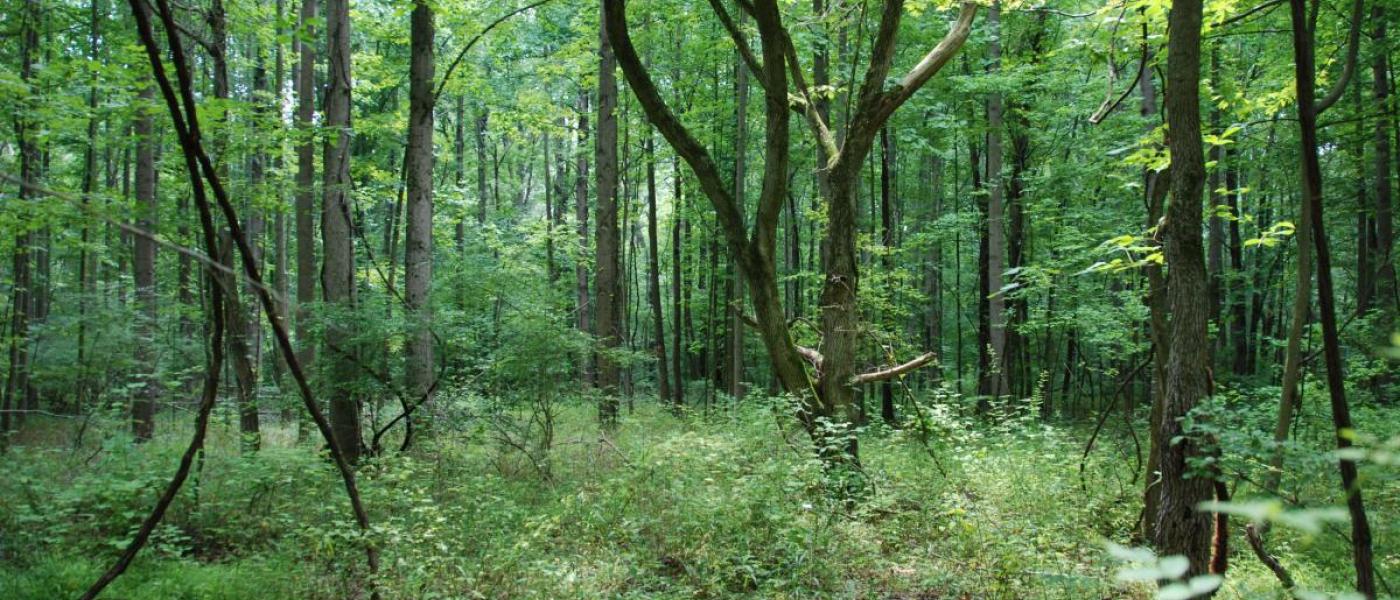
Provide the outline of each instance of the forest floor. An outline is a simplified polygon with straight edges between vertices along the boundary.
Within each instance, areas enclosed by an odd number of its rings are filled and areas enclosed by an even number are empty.
[[[951,413],[938,414],[931,448],[918,443],[913,432],[872,427],[861,440],[871,492],[855,511],[827,499],[820,466],[804,456],[800,436],[758,403],[679,418],[649,404],[626,416],[617,431],[601,441],[590,406],[577,402],[557,406],[553,449],[530,459],[502,436],[526,419],[489,427],[481,418],[460,429],[442,428],[408,454],[389,454],[363,467],[361,483],[385,564],[378,583],[386,598],[722,598],[1151,598],[1151,588],[1115,579],[1119,565],[1106,550],[1110,541],[1131,545],[1140,505],[1137,448],[1124,426],[1113,419],[1080,473],[1087,427],[1046,425],[1033,419],[1007,419],[993,426]],[[362,554],[340,483],[310,442],[297,445],[293,427],[267,426],[261,453],[239,456],[236,415],[220,415],[213,421],[209,451],[146,551],[103,597],[118,599],[350,598],[363,596]],[[120,433],[119,422],[95,420],[75,448],[76,420],[32,421],[12,446],[0,484],[0,598],[74,598],[112,560],[173,470],[189,434],[187,429],[169,427],[153,442],[133,447]],[[1350,581],[1346,542],[1335,527],[1313,536],[1275,528],[1271,543],[1305,589],[1346,590]],[[1380,477],[1368,494],[1381,575],[1400,576],[1400,491],[1394,478]],[[1283,598],[1275,580],[1249,553],[1237,531],[1231,570],[1217,598]],[[1315,494],[1330,494],[1332,472],[1312,476]],[[184,410],[161,415],[163,424],[189,419]]]

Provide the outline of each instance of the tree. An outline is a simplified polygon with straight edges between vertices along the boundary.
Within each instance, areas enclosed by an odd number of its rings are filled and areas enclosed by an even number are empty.
[[[713,205],[730,254],[747,282],[755,311],[754,321],[782,388],[802,401],[801,420],[831,465],[859,460],[856,439],[843,433],[833,440],[828,421],[840,429],[857,421],[853,400],[854,386],[896,377],[925,364],[933,358],[930,353],[898,366],[857,374],[857,346],[860,333],[856,305],[858,284],[855,191],[859,169],[872,148],[875,136],[892,114],[949,61],[967,38],[977,6],[965,2],[950,33],[891,88],[886,88],[904,8],[897,0],[884,3],[869,62],[844,139],[838,142],[813,102],[792,39],[784,26],[777,2],[768,0],[740,4],[756,20],[761,44],[761,62],[718,0],[711,4],[765,93],[765,137],[763,184],[751,236],[745,224],[743,209],[724,184],[711,155],[669,109],[630,39],[623,0],[604,0],[606,29],[627,80],[650,120],[695,173],[701,188]],[[776,229],[787,190],[790,95],[796,98],[813,136],[829,160],[819,171],[829,219],[823,245],[824,282],[821,297],[821,346],[817,349],[797,347],[784,316],[776,274]]]
[[[671,403],[670,379],[668,375],[669,366],[667,359],[664,314],[661,298],[659,249],[657,215],[657,193],[655,171],[655,155],[653,137],[649,131],[644,142],[647,175],[647,219],[648,267],[647,283],[649,300],[652,314],[653,335],[658,372],[658,396],[663,404]]]
[[[1155,528],[1157,550],[1163,555],[1183,555],[1191,562],[1186,576],[1204,575],[1210,564],[1211,514],[1196,507],[1213,496],[1210,478],[1190,471],[1189,461],[1204,452],[1201,441],[1184,436],[1182,420],[1209,392],[1210,355],[1207,334],[1209,306],[1201,300],[1206,297],[1207,282],[1202,241],[1202,194],[1205,172],[1199,101],[1200,59],[1200,35],[1202,24],[1201,0],[1173,0],[1169,21],[1171,35],[1167,46],[1166,105],[1170,154],[1170,195],[1163,227],[1165,259],[1170,280],[1167,295],[1171,315],[1165,389],[1156,439],[1165,444],[1160,451],[1160,483]]]
[[[137,300],[140,307],[139,345],[138,352],[142,370],[141,385],[136,392],[131,409],[133,434],[137,440],[149,440],[155,432],[156,404],[160,394],[155,348],[158,323],[155,272],[156,247],[152,237],[155,233],[154,222],[157,207],[155,150],[157,143],[153,119],[146,105],[154,99],[155,88],[146,85],[139,94],[144,106],[134,124],[137,138],[135,179],[135,196],[137,204],[137,228],[151,235],[136,235],[133,265]]]
[[[599,43],[597,131],[595,139],[596,214],[596,231],[595,280],[596,334],[603,350],[597,354],[597,382],[602,394],[599,410],[600,419],[606,426],[616,422],[618,406],[616,398],[620,377],[619,368],[610,352],[620,347],[622,339],[621,320],[624,313],[621,283],[617,190],[618,170],[617,147],[617,122],[614,112],[617,104],[616,63],[608,38],[608,23],[601,23]]]
[[[410,105],[406,167],[408,206],[405,257],[405,305],[409,321],[409,340],[406,346],[406,388],[413,401],[420,404],[429,400],[435,388],[434,377],[431,298],[433,257],[432,252],[433,197],[434,51],[434,13],[429,0],[416,0],[411,16]],[[408,416],[406,436],[411,438],[413,416]]]
[[[321,284],[323,298],[328,308],[337,312],[326,324],[325,343],[330,362],[329,406],[334,435],[348,462],[357,463],[364,449],[361,434],[361,408],[356,385],[358,356],[354,348],[354,333],[347,322],[356,305],[355,263],[350,201],[350,143],[351,79],[350,24],[348,0],[326,0],[327,47],[329,84],[325,96],[325,123],[329,133],[324,146],[324,176],[321,220],[322,256]]]
[[[1351,435],[1353,425],[1345,393],[1328,242],[1322,203],[1322,174],[1318,157],[1317,116],[1335,101],[1345,87],[1345,76],[1338,88],[1320,102],[1316,101],[1313,33],[1308,23],[1307,10],[1304,0],[1290,0],[1290,8],[1300,141],[1302,153],[1302,194],[1311,216],[1311,235],[1316,254],[1318,303],[1323,332],[1323,346],[1331,411],[1338,449],[1344,450],[1352,446]],[[1359,484],[1357,466],[1353,459],[1342,457],[1338,461],[1342,487],[1351,520],[1351,540],[1356,578],[1356,590],[1368,598],[1375,598],[1376,592],[1370,528]],[[1356,2],[1352,19],[1352,47],[1349,65],[1355,62],[1355,46],[1360,20],[1360,2]]]
[[[295,208],[297,295],[296,335],[299,348],[299,359],[308,369],[312,367],[315,355],[315,345],[311,340],[310,315],[307,309],[317,298],[315,234],[315,209],[314,194],[315,166],[313,130],[314,99],[316,86],[315,76],[316,46],[297,37],[298,59],[296,82],[297,105],[295,119],[298,129]],[[313,24],[317,17],[317,0],[302,0],[299,24],[309,38],[313,33]]]

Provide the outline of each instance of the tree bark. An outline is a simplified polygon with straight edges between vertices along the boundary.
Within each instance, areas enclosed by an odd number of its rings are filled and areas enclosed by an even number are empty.
[[[647,221],[648,245],[648,291],[653,323],[658,376],[658,393],[660,401],[664,404],[670,403],[672,399],[669,372],[670,367],[667,358],[664,314],[661,297],[658,230],[657,217],[657,193],[656,186],[654,141],[649,129],[645,143],[647,178]]]
[[[358,461],[364,450],[361,434],[361,415],[360,396],[355,384],[358,378],[354,333],[347,324],[356,304],[355,272],[350,201],[351,77],[350,25],[348,0],[326,0],[326,13],[328,65],[327,74],[329,82],[325,96],[325,123],[328,133],[325,142],[323,200],[321,220],[322,230],[323,260],[321,275],[322,294],[328,310],[335,312],[328,320],[325,332],[325,342],[331,363],[329,376],[330,412],[333,434],[347,461],[353,464]]]
[[[1374,23],[1373,40],[1377,47],[1373,51],[1372,67],[1373,77],[1373,106],[1379,109],[1374,131],[1374,176],[1376,180],[1375,221],[1377,269],[1376,282],[1376,302],[1381,314],[1376,327],[1382,333],[1393,331],[1397,306],[1396,274],[1393,250],[1395,237],[1393,219],[1392,154],[1390,140],[1392,122],[1389,96],[1390,86],[1389,76],[1387,24],[1383,4],[1377,3],[1372,5],[1370,21]]]
[[[432,229],[434,206],[433,174],[434,156],[433,136],[434,116],[434,12],[429,0],[416,0],[411,16],[410,105],[406,165],[407,209],[405,255],[405,304],[408,327],[405,362],[406,388],[413,405],[404,410],[416,410],[431,400],[435,386],[431,302],[433,256]],[[411,412],[405,421],[405,448],[411,438],[417,416]]]
[[[1290,0],[1290,6],[1300,140],[1302,153],[1303,197],[1312,212],[1312,229],[1317,271],[1317,290],[1330,404],[1338,449],[1345,449],[1352,446],[1351,438],[1352,424],[1344,385],[1328,243],[1324,225],[1322,198],[1322,174],[1318,157],[1317,118],[1319,109],[1316,104],[1314,48],[1312,30],[1308,27],[1305,0]],[[1375,598],[1376,592],[1370,529],[1359,484],[1357,464],[1351,460],[1339,459],[1339,470],[1351,520],[1351,538],[1356,579],[1356,590],[1368,598]]]
[[[620,371],[610,352],[618,348],[622,341],[621,322],[623,303],[621,285],[617,186],[618,176],[616,107],[617,103],[616,62],[607,37],[607,23],[602,21],[599,36],[598,104],[595,144],[595,169],[597,200],[596,247],[596,335],[602,347],[597,357],[598,370],[597,381],[602,394],[599,407],[599,419],[607,427],[616,423],[618,406],[616,397],[620,380]]]
[[[987,215],[987,289],[988,333],[991,355],[990,372],[983,375],[984,388],[981,393],[995,397],[1009,393],[1006,353],[1007,339],[1003,275],[1005,268],[1005,221],[1004,188],[1002,179],[1003,161],[1003,99],[1000,91],[992,91],[988,97],[986,110],[988,123],[986,169],[986,184],[989,193]],[[990,33],[988,56],[990,70],[994,75],[1000,71],[1002,49],[1000,39],[1000,1],[995,1],[989,9],[987,22]]]
[[[1199,104],[1200,38],[1202,23],[1202,3],[1198,0],[1173,0],[1168,24],[1172,33],[1168,45],[1166,103],[1169,134],[1171,192],[1166,215],[1164,252],[1171,279],[1167,293],[1171,314],[1165,395],[1158,439],[1165,443],[1160,455],[1161,484],[1156,519],[1156,545],[1160,555],[1183,555],[1191,562],[1185,576],[1201,575],[1209,571],[1211,523],[1210,513],[1196,509],[1197,505],[1214,497],[1211,479],[1189,472],[1188,462],[1203,451],[1191,438],[1176,440],[1184,434],[1181,421],[1208,393],[1209,349],[1207,335],[1208,306],[1201,301],[1206,297],[1207,277],[1202,236],[1202,189],[1205,177]]]
[[[140,340],[136,349],[141,372],[141,387],[135,391],[132,406],[133,432],[137,440],[148,440],[153,436],[155,429],[156,403],[159,396],[158,366],[154,349],[158,324],[155,273],[156,246],[150,236],[140,235],[134,238],[133,272],[138,311],[137,336]],[[153,118],[150,111],[150,103],[154,98],[154,87],[147,85],[140,93],[142,110],[135,123],[135,134],[137,138],[135,176],[136,226],[141,230],[153,233],[157,206],[155,152],[156,143]]]
[[[313,368],[316,346],[312,341],[309,306],[317,300],[317,272],[315,222],[315,173],[313,108],[316,85],[315,78],[316,44],[298,40],[299,52],[296,82],[297,107],[295,116],[298,129],[295,212],[297,288],[296,337],[298,344],[298,361],[309,370]],[[300,26],[309,37],[314,35],[313,25],[317,17],[317,0],[302,0],[300,15]]]

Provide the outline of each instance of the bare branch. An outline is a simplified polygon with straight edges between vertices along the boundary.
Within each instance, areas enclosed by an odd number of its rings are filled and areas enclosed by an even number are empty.
[[[922,367],[934,360],[937,355],[933,352],[928,352],[900,365],[890,367],[857,375],[852,378],[852,384],[857,385],[886,380],[898,377],[906,373]]]

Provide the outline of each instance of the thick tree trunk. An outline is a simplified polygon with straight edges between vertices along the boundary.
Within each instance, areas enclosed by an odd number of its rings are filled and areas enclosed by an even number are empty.
[[[1206,303],[1207,277],[1202,236],[1202,189],[1205,175],[1200,128],[1199,86],[1202,7],[1200,0],[1173,0],[1169,20],[1172,35],[1168,43],[1166,103],[1172,164],[1170,170],[1171,192],[1166,215],[1164,252],[1171,279],[1167,294],[1171,313],[1165,396],[1157,440],[1175,440],[1183,434],[1181,419],[1207,396],[1210,358],[1207,335],[1208,307]],[[1188,462],[1203,451],[1190,438],[1163,446],[1160,456],[1161,483],[1156,520],[1156,546],[1160,555],[1184,555],[1190,562],[1187,577],[1207,573],[1210,560],[1211,517],[1208,512],[1197,510],[1197,505],[1214,497],[1211,479],[1190,474]]]
[[[596,247],[596,334],[602,349],[597,355],[598,385],[602,394],[599,409],[600,421],[607,426],[615,424],[617,417],[617,399],[620,371],[610,352],[619,347],[622,341],[621,324],[622,309],[617,186],[618,176],[616,107],[617,101],[616,64],[605,26],[600,28],[599,48],[597,135],[595,139],[595,168],[597,200]]]
[[[296,122],[298,129],[295,213],[297,290],[296,337],[298,344],[298,360],[309,373],[313,366],[316,348],[311,338],[311,317],[307,308],[317,300],[317,272],[315,222],[315,173],[313,107],[316,90],[315,74],[316,44],[298,40],[299,54],[296,81],[297,106],[296,111]],[[317,16],[317,0],[302,0],[300,16],[301,26],[309,37],[314,35],[313,25]]]
[[[433,257],[432,228],[434,207],[433,180],[434,150],[433,144],[434,106],[434,16],[431,4],[426,0],[416,0],[411,16],[410,101],[406,165],[407,209],[405,255],[405,306],[408,326],[405,362],[405,383],[411,405],[404,410],[414,410],[430,400],[435,386],[431,302]],[[406,418],[404,447],[408,445],[418,417],[412,414]]]
[[[324,151],[324,182],[321,222],[323,251],[322,294],[328,310],[334,312],[326,323],[325,342],[330,362],[329,384],[329,403],[333,434],[347,461],[356,464],[363,452],[360,397],[355,385],[359,375],[356,363],[359,357],[355,349],[355,333],[346,325],[355,309],[356,299],[355,272],[350,201],[351,79],[350,25],[348,0],[326,0],[326,13],[328,66],[327,75],[329,82],[325,96],[325,123],[327,130]]]

